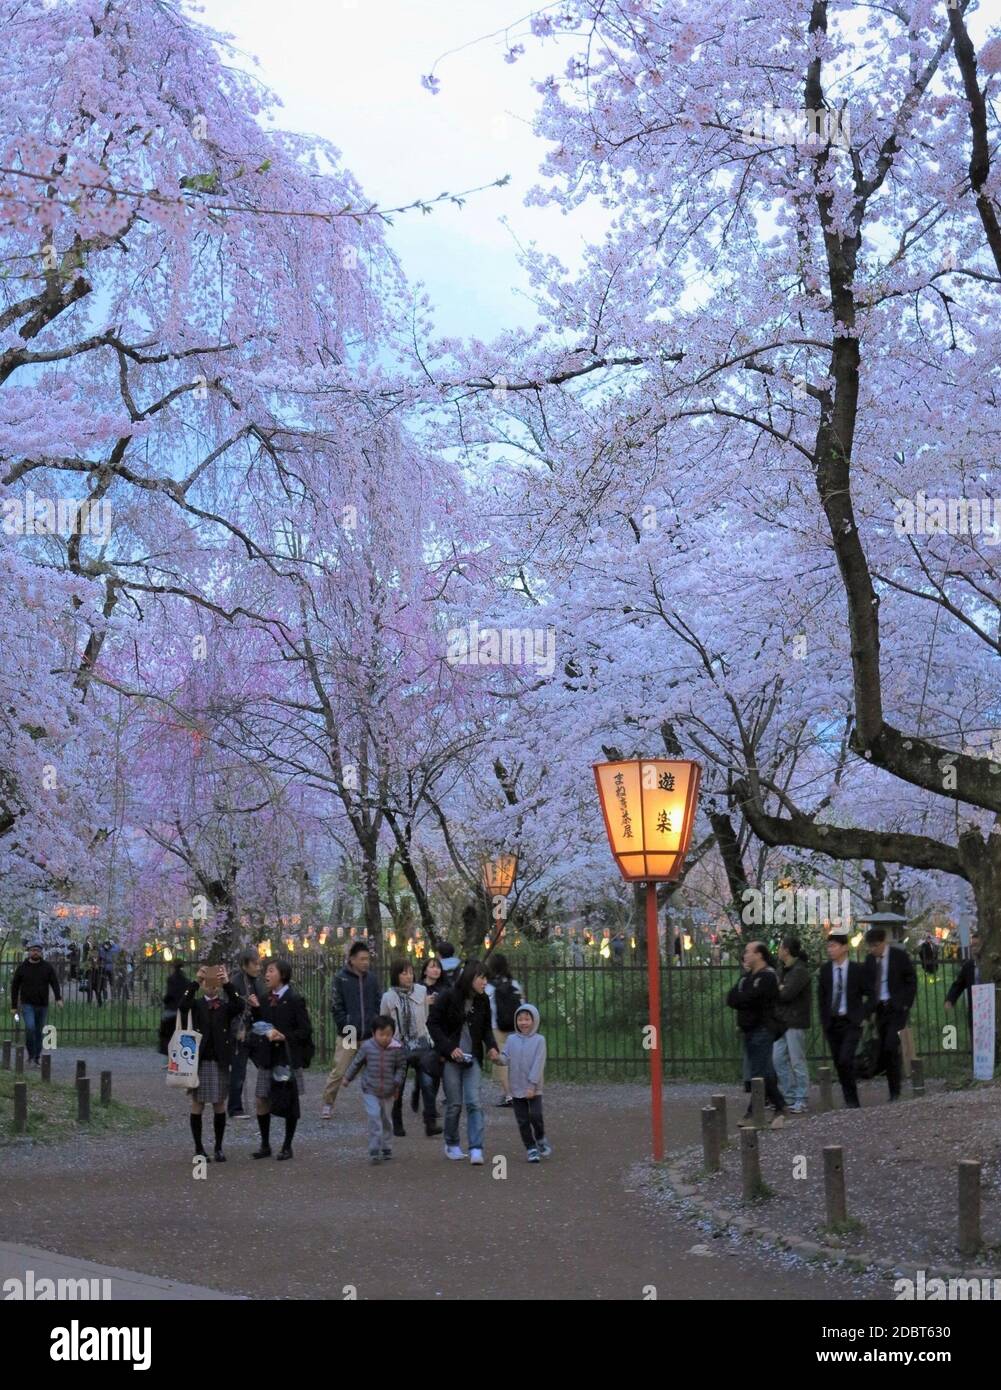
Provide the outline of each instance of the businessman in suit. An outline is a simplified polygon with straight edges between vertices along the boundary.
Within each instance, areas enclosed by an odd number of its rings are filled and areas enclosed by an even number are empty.
[[[855,1054],[861,1035],[864,1016],[864,974],[862,965],[849,959],[848,929],[836,922],[827,939],[828,961],[823,964],[818,974],[818,998],[821,1023],[830,1048],[846,1107],[860,1108],[855,1075]]]
[[[979,932],[972,932],[970,938],[970,957],[964,961],[947,995],[944,1008],[950,1012],[958,1002],[961,995],[966,991],[970,1031],[972,1038],[972,987],[982,982],[980,962],[982,939]]]
[[[866,997],[865,1016],[874,1015],[878,1031],[880,1049],[879,1070],[885,1069],[891,1102],[900,1099],[902,1064],[900,1031],[907,1026],[908,1016],[916,995],[917,979],[913,962],[905,949],[888,942],[885,928],[874,924],[867,932],[865,938],[869,954],[864,966],[864,990]]]

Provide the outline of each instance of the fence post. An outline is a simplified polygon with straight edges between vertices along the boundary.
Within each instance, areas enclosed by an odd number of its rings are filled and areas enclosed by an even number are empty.
[[[981,1246],[981,1166],[979,1161],[961,1160],[958,1165],[959,1233],[958,1247],[961,1254],[967,1256],[975,1254]]]
[[[14,1134],[24,1134],[27,1127],[27,1082],[22,1081],[14,1083],[14,1105],[13,1124]]]
[[[720,1171],[720,1149],[718,1124],[716,1111],[712,1106],[703,1108],[701,1112],[704,1167],[707,1173],[715,1173]]]
[[[847,1220],[847,1213],[843,1150],[841,1146],[825,1146],[823,1150],[824,1168],[824,1177],[827,1225],[832,1228],[844,1225]]]
[[[819,1088],[819,1095],[817,1113],[825,1113],[833,1109],[832,1082],[832,1075],[830,1066],[821,1066],[817,1073]]]
[[[90,1080],[85,1077],[79,1077],[76,1083],[77,1097],[77,1121],[81,1124],[87,1124],[90,1120]]]
[[[44,1053],[41,1059],[40,1075],[42,1081],[47,1083],[51,1081],[51,1064],[52,1058],[50,1053]]]
[[[925,1094],[923,1059],[915,1057],[911,1063],[911,1071],[912,1093],[914,1097],[919,1097]]]
[[[76,1063],[76,1080],[77,1082],[86,1077],[86,1061],[82,1059],[78,1059]]]
[[[5,1038],[2,1042],[2,1069],[9,1071],[11,1066],[11,1060],[12,1040]]]
[[[710,1097],[716,1114],[720,1149],[726,1149],[729,1144],[728,1136],[727,1105],[726,1096],[722,1094]]]
[[[751,1079],[751,1100],[752,1122],[755,1129],[763,1129],[765,1125],[765,1080],[759,1076]]]
[[[24,1072],[24,1044],[18,1044],[15,1050],[15,1075],[19,1076],[23,1076]]]
[[[742,1195],[744,1202],[751,1202],[761,1195],[762,1184],[759,1157],[758,1134],[755,1129],[748,1127],[740,1130],[741,1144]]]
[[[112,1096],[112,1072],[109,1070],[100,1072],[100,1102],[102,1106],[106,1106],[110,1103]]]

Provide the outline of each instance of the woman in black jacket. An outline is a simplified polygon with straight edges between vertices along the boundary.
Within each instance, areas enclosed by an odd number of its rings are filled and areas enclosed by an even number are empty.
[[[189,985],[178,1005],[183,1020],[190,1013],[193,1028],[202,1034],[198,1060],[198,1087],[189,1092],[191,1103],[190,1125],[195,1144],[195,1156],[207,1157],[202,1143],[203,1111],[205,1103],[212,1104],[214,1112],[214,1158],[216,1162],[225,1162],[222,1148],[226,1122],[226,1104],[228,1097],[233,1048],[230,1024],[242,1011],[243,1003],[229,982],[226,967],[219,967],[220,975],[215,975],[216,967],[202,967],[198,969],[195,982]],[[203,997],[195,998],[200,986],[204,991]]]
[[[312,1027],[304,998],[290,987],[291,966],[287,960],[269,961],[264,973],[265,992],[248,996],[254,1025],[250,1056],[258,1069],[255,1095],[261,1146],[252,1156],[256,1159],[271,1157],[270,1132],[273,1074],[280,1066],[290,1066],[296,1089],[294,1099],[304,1091],[303,1068],[309,1065],[313,1055]],[[292,1143],[299,1115],[299,1107],[297,1103],[285,1117],[285,1133],[278,1160],[293,1159]]]
[[[480,961],[466,963],[453,987],[435,997],[428,1020],[428,1028],[437,1053],[442,1058],[445,1095],[445,1156],[453,1161],[465,1157],[460,1144],[460,1119],[463,1106],[466,1110],[470,1163],[483,1165],[483,1116],[480,1098],[481,1070],[485,1054],[493,1062],[499,1055],[491,1025],[490,1005],[485,992],[488,977]]]

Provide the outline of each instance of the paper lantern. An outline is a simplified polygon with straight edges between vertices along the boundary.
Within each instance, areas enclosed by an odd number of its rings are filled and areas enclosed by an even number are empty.
[[[699,764],[688,760],[638,759],[594,764],[594,772],[609,842],[618,867],[626,881],[653,881],[674,879],[680,874],[693,831],[701,771]]]

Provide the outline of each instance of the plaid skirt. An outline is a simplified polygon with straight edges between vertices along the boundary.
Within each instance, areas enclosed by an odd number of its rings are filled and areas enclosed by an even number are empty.
[[[191,1099],[197,1102],[209,1104],[225,1103],[228,1099],[230,1083],[230,1069],[221,1067],[215,1060],[200,1060],[198,1072],[199,1086],[188,1093]]]
[[[255,1089],[255,1098],[261,1100],[270,1100],[272,1072],[270,1068],[258,1068]],[[295,1075],[297,1090],[301,1096],[304,1092],[304,1077],[302,1068],[295,1068]]]

